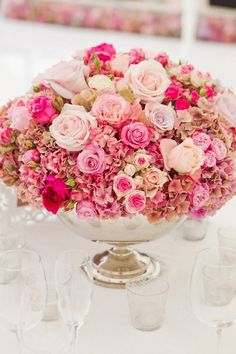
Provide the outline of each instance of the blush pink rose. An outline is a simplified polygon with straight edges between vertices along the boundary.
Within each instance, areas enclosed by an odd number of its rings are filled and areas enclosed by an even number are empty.
[[[31,120],[32,119],[24,102],[20,100],[11,106],[8,111],[8,116],[11,121],[12,121],[11,126],[12,128],[22,132],[28,127],[30,119]]]
[[[50,129],[51,134],[56,141],[57,145],[69,151],[78,151],[82,150],[87,143],[89,139],[91,129],[95,128],[97,125],[96,119],[83,108],[85,107],[75,105],[65,104],[61,112],[61,114],[54,119],[49,129]]]
[[[209,147],[211,143],[211,139],[209,135],[201,131],[196,131],[192,136],[193,141],[195,145],[199,147],[204,151],[206,151]]]
[[[8,128],[0,128],[0,145],[5,146],[7,146],[12,143],[11,142],[13,135],[13,130],[14,129],[6,127]]]
[[[23,155],[22,160],[23,163],[26,164],[30,162],[33,162],[38,163],[40,160],[40,154],[38,150],[36,149],[31,149],[29,150]]]
[[[190,106],[190,105],[189,101],[185,98],[180,98],[175,102],[175,106],[176,110],[185,110],[189,108]]]
[[[55,92],[61,96],[68,99],[72,99],[75,95],[79,93],[83,90],[88,88],[86,79],[89,73],[88,74],[89,69],[81,62],[76,60],[72,60],[68,61],[63,61],[55,65],[51,68],[36,77],[33,82],[33,85],[37,85],[41,84],[50,85]]]
[[[62,206],[69,196],[69,192],[68,188],[63,180],[57,178],[53,175],[51,175],[47,177],[46,181],[46,185],[42,193],[43,204],[46,209],[56,215],[58,211]]]
[[[211,148],[215,155],[217,159],[217,160],[221,160],[225,158],[227,154],[227,149],[225,144],[224,143],[224,142],[217,138],[214,138],[212,142],[211,143]]]
[[[141,151],[137,151],[134,156],[134,161],[133,161],[135,166],[137,170],[138,171],[139,171],[148,167],[149,167],[151,159],[151,156],[145,153],[145,149],[144,151],[140,150]]]
[[[124,73],[127,71],[130,64],[130,58],[128,53],[119,53],[121,54],[117,54],[117,56],[112,59],[111,63],[111,67],[114,72],[123,73]]]
[[[121,139],[123,143],[135,149],[142,148],[144,148],[149,145],[150,141],[150,133],[148,129],[143,123],[139,122],[135,122],[126,125],[122,127],[121,134]]]
[[[222,93],[217,95],[215,105],[215,113],[222,121],[227,127],[231,127],[236,128],[236,97],[232,92],[228,91]]]
[[[216,166],[216,156],[214,152],[212,151],[207,151],[205,154],[204,167],[208,167],[210,168]]]
[[[145,113],[146,115],[153,124],[155,126],[159,129],[163,131],[173,130],[174,126],[176,117],[176,113],[175,112],[171,106],[164,105],[157,102],[156,103],[150,102],[146,104],[145,109]]]
[[[94,203],[93,203],[89,201],[81,200],[83,201],[78,202],[76,206],[76,211],[77,215],[80,219],[87,220],[91,220],[97,217],[97,213],[95,208]]]
[[[181,144],[177,145],[176,142],[170,139],[163,139],[160,146],[161,152],[163,156],[165,167],[169,170],[172,168],[179,173],[192,175],[200,169],[204,162],[204,154],[201,148],[196,146],[191,138],[186,138]]]
[[[147,189],[150,190],[158,188],[161,188],[167,181],[167,173],[155,167],[151,167],[151,168],[146,169],[142,176],[143,176],[144,184]]]
[[[145,60],[135,65],[131,65],[127,71],[125,75],[126,82],[130,87],[137,98],[138,98],[144,103],[151,101],[157,101],[162,102],[164,98],[164,94],[166,90],[169,86],[171,82],[168,76],[166,71],[160,63],[154,60]]]
[[[208,189],[201,185],[197,185],[194,189],[193,191],[190,199],[191,199],[192,204],[195,209],[199,209],[203,207],[209,199],[209,193]]]
[[[135,214],[139,213],[145,208],[146,204],[146,197],[144,192],[142,191],[132,191],[125,199],[125,207],[128,213]]]
[[[101,174],[105,170],[106,164],[106,155],[103,149],[95,145],[89,145],[78,155],[77,160],[77,166],[81,172],[82,172],[86,174]]]
[[[104,62],[109,61],[116,55],[116,51],[112,44],[104,43],[103,43],[99,45],[91,48],[87,50],[86,55],[85,61],[87,62],[91,60],[92,58],[95,53],[98,58],[98,59]]]
[[[134,188],[135,186],[134,179],[131,177],[125,174],[122,173],[114,177],[113,188],[114,191],[119,198],[123,197],[130,193]]]
[[[91,114],[96,117],[96,119],[102,123],[107,123],[112,126],[118,127],[128,118],[131,113],[131,107],[130,103],[126,101],[123,97],[117,94],[108,93],[104,93],[96,98],[92,108]]]
[[[28,110],[30,114],[37,123],[42,124],[48,124],[52,122],[53,118],[55,118],[57,111],[52,105],[52,104],[51,100],[47,97],[43,96],[38,96],[28,102]]]

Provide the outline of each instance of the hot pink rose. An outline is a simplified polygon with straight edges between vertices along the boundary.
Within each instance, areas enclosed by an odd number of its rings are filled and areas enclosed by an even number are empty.
[[[220,94],[218,94],[215,104],[215,113],[222,121],[226,126],[236,128],[236,97],[232,92],[228,91],[227,93],[227,91]]]
[[[180,87],[177,86],[173,84],[171,84],[167,89],[165,92],[165,97],[170,100],[174,100],[178,98],[180,94],[181,90]]]
[[[88,69],[82,62],[75,60],[71,60],[69,61],[63,61],[55,65],[51,68],[47,70],[42,74],[38,75],[33,82],[34,85],[44,84],[46,85],[50,85],[56,93],[63,97],[68,99],[72,99],[75,95],[79,93],[84,89],[88,88],[86,80],[88,76]]]
[[[97,120],[103,123],[107,123],[114,127],[118,127],[128,118],[131,113],[131,107],[130,103],[121,96],[117,94],[105,93],[97,97],[93,105],[91,113],[97,118]]]
[[[23,132],[28,126],[30,120],[32,119],[24,102],[20,100],[11,106],[8,111],[8,116],[9,118],[12,122],[11,126],[12,128],[20,131],[21,132]]]
[[[214,152],[212,151],[207,151],[205,154],[204,167],[208,167],[210,168],[215,166],[216,164],[216,156]]]
[[[196,131],[192,136],[193,141],[195,145],[199,147],[204,151],[206,151],[209,147],[211,143],[211,139],[209,135],[201,131]]]
[[[131,49],[129,53],[130,59],[130,64],[137,64],[143,60],[145,59],[145,55],[144,51],[140,48],[133,48],[135,49]]]
[[[155,60],[156,60],[161,63],[163,67],[166,67],[167,66],[169,61],[169,57],[166,53],[162,52],[163,53],[159,53],[155,58]]]
[[[116,54],[116,51],[112,44],[103,43],[97,46],[93,47],[92,47],[88,50],[87,51],[85,60],[88,61],[90,61],[95,53],[99,59],[100,60],[104,62],[111,60]]]
[[[203,164],[204,160],[204,154],[202,150],[194,144],[192,138],[186,138],[181,144],[177,145],[177,143],[171,139],[162,139],[160,146],[161,152],[163,156],[165,167],[169,170],[172,168],[178,172],[182,174],[187,174],[192,175],[200,169]]]
[[[28,109],[30,114],[37,123],[42,124],[48,124],[52,122],[53,118],[55,118],[55,117],[57,113],[56,109],[52,106],[52,102],[51,101],[48,97],[42,96],[38,96],[28,102]]]
[[[139,122],[135,122],[124,126],[123,127],[121,131],[121,139],[123,143],[135,149],[142,148],[144,148],[149,145],[150,141],[150,133],[148,129],[143,123]]]
[[[199,93],[197,92],[199,91],[193,90],[190,95],[191,101],[193,104],[196,104],[198,101],[200,97]]]
[[[225,144],[224,143],[224,142],[217,138],[214,138],[211,144],[211,148],[213,152],[214,152],[217,159],[217,160],[221,160],[225,158],[227,154],[227,149]]]
[[[197,185],[194,189],[191,196],[191,201],[194,208],[199,209],[204,206],[209,199],[209,193],[208,189],[201,185]]]
[[[114,177],[113,188],[114,191],[119,198],[126,196],[128,194],[134,189],[135,185],[133,178],[127,175],[122,173]]]
[[[154,103],[150,102],[148,104],[147,102],[145,109],[145,113],[146,115],[153,124],[155,126],[161,130],[164,131],[172,130],[173,129],[176,117],[176,114],[172,107],[158,103],[158,102]]]
[[[57,178],[53,175],[50,176],[46,178],[46,185],[42,193],[43,203],[43,204],[46,209],[54,214],[56,214],[60,208],[69,196],[69,192],[68,188],[63,180]]]
[[[145,60],[135,65],[131,65],[125,75],[125,79],[137,98],[138,98],[144,103],[151,101],[155,102],[157,101],[162,102],[164,98],[164,94],[166,90],[169,86],[171,82],[168,76],[166,71],[160,63],[154,60]]]
[[[97,217],[97,215],[95,207],[93,203],[89,201],[83,200],[79,202],[78,201],[76,208],[77,215],[80,219],[87,220],[91,220]]]
[[[132,191],[125,199],[125,206],[128,213],[135,214],[139,213],[145,208],[146,204],[146,197],[144,192],[142,191]]]
[[[77,165],[81,172],[85,173],[86,174],[100,174],[105,170],[106,164],[106,155],[103,149],[95,145],[89,145],[78,155],[77,160]]]
[[[11,142],[13,135],[13,130],[14,129],[6,127],[8,128],[4,128],[0,129],[0,145],[4,146],[8,146]]]
[[[189,101],[185,98],[180,98],[175,102],[175,106],[176,110],[185,110],[189,108],[190,106],[190,105]]]
[[[56,141],[57,145],[69,151],[78,151],[82,150],[87,143],[89,139],[91,129],[95,128],[97,125],[96,119],[83,108],[85,107],[75,105],[65,104],[62,110],[60,115],[54,119],[50,128],[51,134]]]
[[[38,150],[36,149],[33,149],[29,150],[24,154],[22,158],[22,162],[25,164],[29,164],[27,163],[32,162],[38,163],[40,160],[40,154]]]

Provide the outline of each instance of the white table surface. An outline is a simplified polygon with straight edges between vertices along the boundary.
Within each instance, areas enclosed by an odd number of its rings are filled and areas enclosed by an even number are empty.
[[[195,255],[201,249],[216,242],[216,226],[230,223],[234,217],[236,208],[236,200],[233,200],[212,218],[207,238],[203,241],[195,242],[184,241],[178,234],[173,233],[152,243],[139,246],[142,250],[156,254],[163,264],[163,276],[170,282],[170,291],[165,320],[162,328],[157,331],[146,333],[135,330],[130,323],[126,294],[125,290],[114,290],[95,287],[94,297],[90,313],[84,326],[81,330],[78,346],[78,353],[91,354],[215,354],[214,332],[196,319],[192,313],[189,300],[189,279]],[[40,71],[76,50],[105,41],[114,43],[118,49],[126,49],[140,46],[146,49],[158,51],[166,51],[176,59],[186,52],[186,46],[178,40],[89,30],[73,29],[55,26],[45,26],[27,23],[2,21],[0,25],[0,104],[4,103],[7,99],[23,93],[28,88],[31,78]],[[34,249],[41,254],[48,273],[53,273],[53,265],[57,255],[62,250],[74,248],[84,248],[90,255],[104,248],[104,245],[94,244],[76,236],[57,220],[55,220],[22,230],[28,247]],[[236,46],[211,44],[198,42],[193,44],[188,48],[190,61],[201,69],[211,71],[215,77],[219,76],[224,84],[230,86],[236,85],[236,72],[235,68],[236,52]],[[53,354],[65,354],[61,349],[67,338],[66,328],[61,321],[48,323],[42,323],[36,328],[25,335],[25,340],[33,349],[28,353]],[[223,334],[222,354],[236,354],[236,328],[232,327]],[[0,331],[0,354],[12,354],[17,353],[15,339],[12,334]]]

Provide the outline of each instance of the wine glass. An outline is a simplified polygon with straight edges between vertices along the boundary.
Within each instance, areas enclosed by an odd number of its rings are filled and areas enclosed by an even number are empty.
[[[197,257],[194,265],[191,279],[190,292],[191,301],[194,314],[199,320],[212,327],[215,328],[217,337],[217,353],[220,354],[220,348],[221,336],[223,329],[230,326],[235,323],[236,319],[236,250],[228,248],[209,248],[201,251]]]
[[[76,354],[77,339],[79,330],[83,324],[91,306],[93,284],[91,274],[91,263],[89,257],[88,258],[84,252],[74,250],[70,251],[66,251],[60,254],[56,263],[56,288],[58,296],[58,304],[59,310],[64,321],[69,326],[71,333],[71,353]]]
[[[18,343],[19,353],[22,354],[23,350],[22,336],[24,331],[30,330],[38,324],[42,318],[45,307],[47,293],[45,276],[40,257],[38,254],[31,250],[19,249],[0,252],[0,327],[8,330],[12,332],[16,335]]]

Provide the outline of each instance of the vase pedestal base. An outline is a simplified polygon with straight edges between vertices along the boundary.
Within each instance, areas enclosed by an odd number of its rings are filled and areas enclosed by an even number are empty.
[[[111,249],[100,254],[95,255],[92,262],[93,270],[93,274],[94,280],[96,284],[104,287],[115,288],[125,288],[127,282],[135,278],[147,278],[159,275],[160,271],[160,265],[158,261],[151,257],[147,255],[131,249],[126,247],[117,247],[119,246],[111,248]]]

